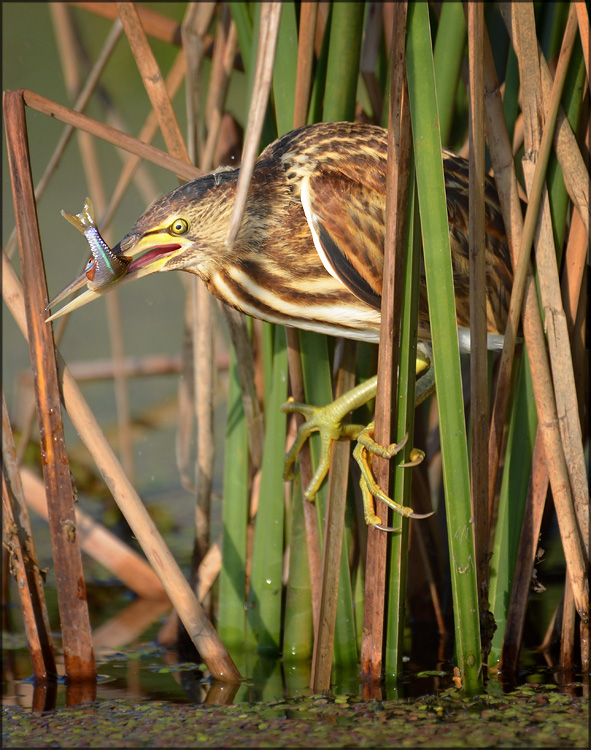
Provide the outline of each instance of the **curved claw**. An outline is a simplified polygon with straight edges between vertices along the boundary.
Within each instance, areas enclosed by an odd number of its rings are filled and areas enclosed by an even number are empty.
[[[425,454],[422,450],[416,448],[412,448],[410,454],[410,459],[408,462],[400,463],[399,466],[404,468],[417,466],[424,460]]]
[[[429,517],[433,513],[421,514],[415,513],[412,508],[400,505],[387,496],[376,483],[373,477],[371,464],[373,455],[378,455],[385,458],[390,458],[401,450],[408,440],[408,433],[399,444],[392,444],[386,448],[376,443],[371,436],[375,425],[371,423],[359,434],[358,443],[353,453],[355,459],[359,465],[361,470],[360,486],[362,491],[366,523],[382,530],[391,532],[398,530],[383,525],[380,517],[375,514],[373,497],[379,498],[393,510],[403,517],[421,519]],[[417,449],[411,449],[411,460],[399,465],[405,467],[411,467],[419,464],[424,459],[424,452]]]

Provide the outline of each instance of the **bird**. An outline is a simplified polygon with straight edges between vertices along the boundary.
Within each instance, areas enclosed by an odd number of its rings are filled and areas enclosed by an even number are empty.
[[[122,278],[98,288],[88,290],[47,319],[52,320],[124,284],[154,272],[180,270],[198,275],[214,296],[243,313],[268,322],[363,341],[379,343],[386,215],[387,130],[376,125],[351,122],[310,124],[287,133],[267,146],[256,160],[239,233],[231,245],[227,242],[240,168],[223,168],[177,187],[153,203],[112,250],[115,255],[133,258]],[[377,384],[376,377],[333,404],[320,408],[288,402],[284,411],[300,411],[307,418],[286,458],[286,479],[298,450],[311,432],[320,431],[324,455],[305,496],[312,500],[328,471],[331,441],[340,437],[362,440],[354,454],[361,465],[366,523],[386,529],[373,509],[372,495],[380,497],[395,511],[405,516],[418,517],[410,508],[400,506],[381,492],[371,476],[369,455],[378,454],[388,458],[400,450],[403,442],[383,448],[372,441],[372,425],[354,429],[340,423],[346,412],[375,395]],[[460,351],[469,351],[470,304],[469,299],[468,191],[469,168],[466,160],[446,150],[442,151]],[[513,278],[510,254],[494,181],[485,177],[485,237],[487,346],[492,349],[502,347]],[[419,400],[432,391],[434,384],[430,362],[430,329],[425,274],[421,271],[419,290],[418,333],[421,367],[429,372],[417,381],[417,392],[424,382]],[[83,274],[65,289],[70,292],[87,281]],[[411,465],[421,460],[416,452]],[[61,293],[48,307],[63,297]]]

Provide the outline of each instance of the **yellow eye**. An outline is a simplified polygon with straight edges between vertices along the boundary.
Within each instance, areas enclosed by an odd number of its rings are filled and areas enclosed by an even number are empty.
[[[178,218],[171,224],[170,229],[171,233],[175,235],[181,235],[186,233],[189,229],[189,225],[187,221],[181,218]]]

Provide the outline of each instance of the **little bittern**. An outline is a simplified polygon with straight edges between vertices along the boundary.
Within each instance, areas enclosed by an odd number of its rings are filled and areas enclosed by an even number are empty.
[[[256,161],[239,235],[231,247],[226,242],[240,169],[221,170],[180,186],[155,202],[138,220],[113,251],[117,255],[136,256],[123,279],[112,281],[103,289],[88,290],[54,315],[52,319],[84,304],[115,287],[157,271],[183,270],[198,274],[215,297],[247,314],[270,322],[375,343],[379,338],[385,231],[387,132],[378,126],[347,123],[318,123],[290,132],[267,147]],[[469,350],[468,169],[466,160],[446,152],[443,156],[460,349]],[[511,262],[493,180],[486,179],[486,310],[489,348],[501,347],[512,283]],[[317,429],[326,435],[322,464],[306,494],[312,497],[326,474],[331,439],[357,436],[339,423],[350,406],[375,395],[375,379],[331,412],[330,428],[325,422],[326,411],[305,413],[311,419],[297,440],[296,451],[310,431]],[[422,275],[419,298],[419,340],[428,344],[430,333],[425,279]],[[366,520],[376,526],[381,524],[366,497]],[[67,288],[71,292],[86,281],[84,274]],[[412,516],[412,510],[388,502],[398,512]],[[369,439],[369,451],[380,451]]]

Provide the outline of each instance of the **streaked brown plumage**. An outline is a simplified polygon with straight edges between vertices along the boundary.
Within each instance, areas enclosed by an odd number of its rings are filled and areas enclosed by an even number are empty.
[[[226,240],[239,170],[223,170],[182,185],[155,202],[139,219],[114,251],[134,256],[147,249],[152,251],[132,263],[125,281],[157,271],[181,269],[200,275],[212,293],[243,312],[274,322],[359,339],[378,341],[382,283],[386,177],[386,131],[376,126],[353,123],[321,123],[290,132],[267,147],[256,162],[240,232],[233,246],[228,250]],[[444,162],[458,325],[469,328],[469,280],[467,227],[468,163],[464,160],[445,152]],[[512,281],[511,265],[493,181],[486,179],[486,206],[487,326],[489,333],[500,334],[504,329]],[[427,298],[424,280],[421,285],[419,338],[429,338]],[[174,232],[174,220],[186,220],[189,231],[179,234]],[[317,235],[322,259],[312,239],[310,222]],[[307,221],[303,203],[309,205]]]
[[[376,126],[352,123],[321,123],[290,132],[267,147],[256,161],[240,231],[231,248],[226,243],[240,169],[221,170],[180,186],[156,202],[141,216],[113,252],[138,257],[132,261],[126,276],[101,290],[87,291],[52,317],[61,315],[120,285],[156,271],[185,270],[199,275],[213,294],[245,313],[268,321],[361,340],[378,341],[379,335],[385,228],[387,132]],[[468,162],[447,152],[443,155],[460,348],[468,350],[469,310],[468,212]],[[501,347],[512,283],[511,263],[493,180],[486,179],[486,302],[489,348]],[[419,339],[428,340],[430,336],[425,278],[421,280],[419,306]],[[323,467],[305,494],[311,497],[328,469],[328,447],[323,454]],[[366,519],[375,526],[382,524],[366,501]],[[309,421],[309,431],[326,427],[320,419]],[[391,507],[407,516],[413,513],[390,501]],[[67,288],[70,292],[87,280],[82,276]]]

